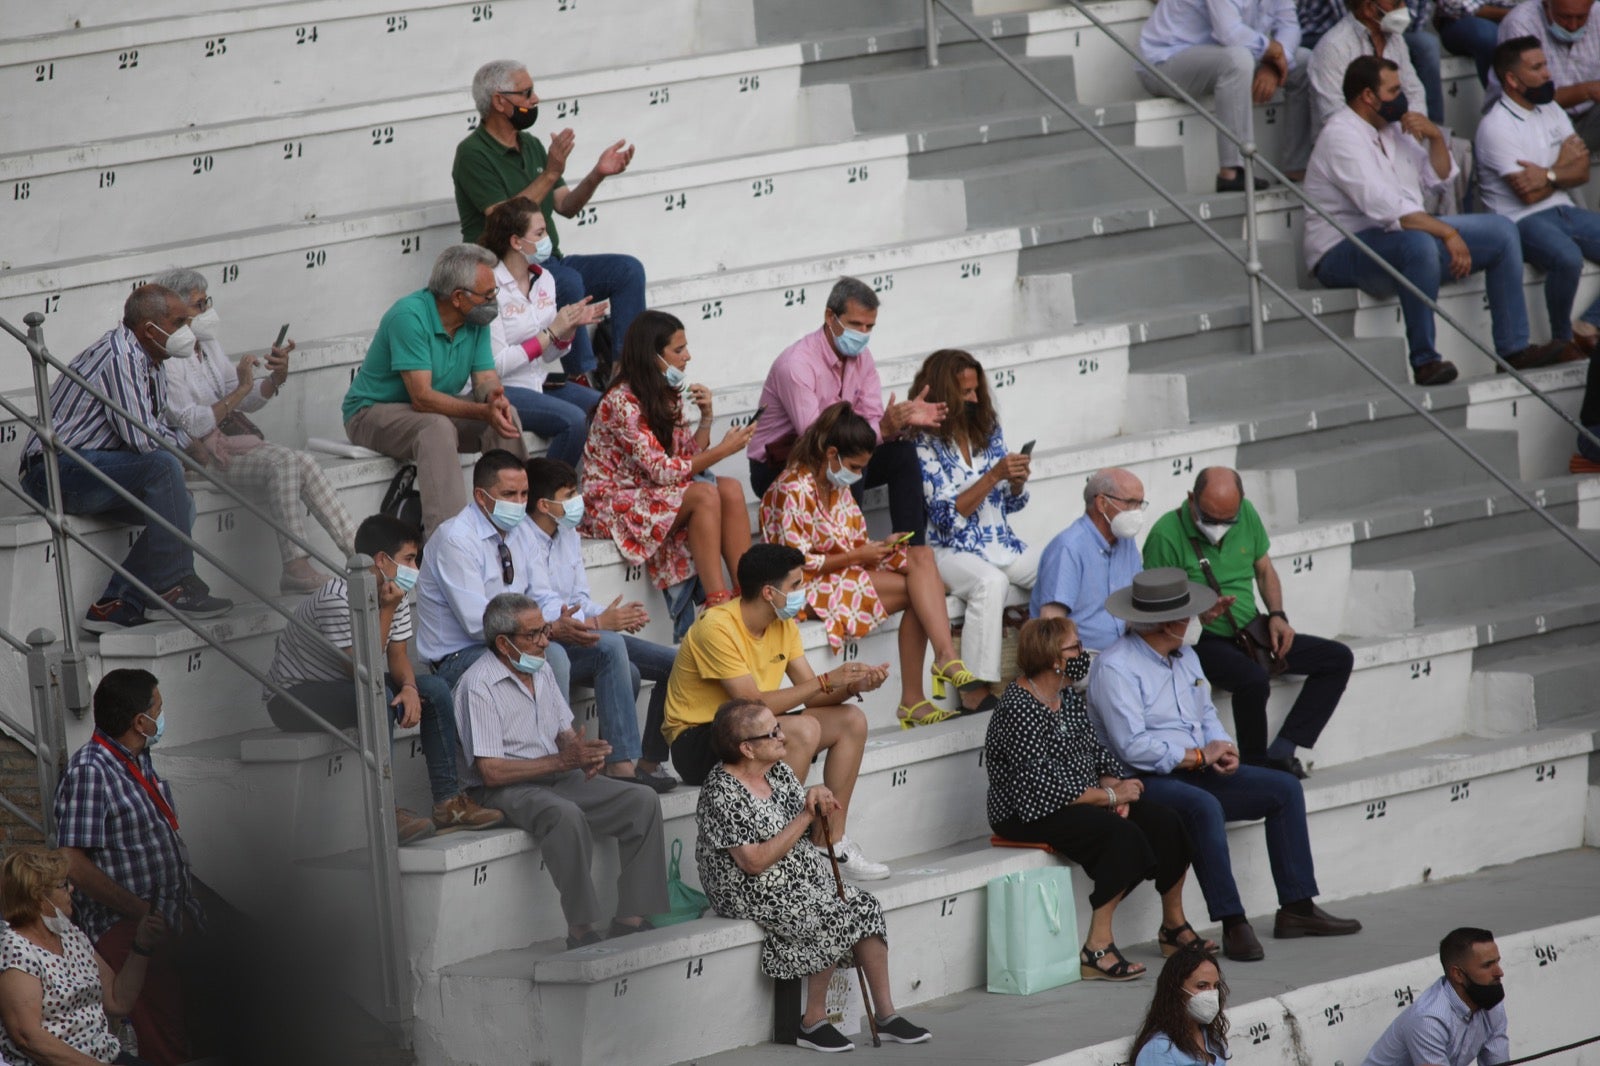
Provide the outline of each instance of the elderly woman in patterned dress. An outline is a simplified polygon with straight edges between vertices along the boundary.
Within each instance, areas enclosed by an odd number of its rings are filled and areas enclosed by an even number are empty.
[[[698,574],[710,607],[733,597],[723,569],[732,575],[752,539],[742,489],[734,479],[701,475],[726,458],[744,450],[754,432],[754,423],[729,430],[718,444],[711,446],[712,394],[703,384],[687,384],[684,368],[691,359],[682,322],[666,312],[647,310],[634,319],[623,341],[617,377],[598,404],[584,451],[583,492],[587,509],[579,532],[586,537],[612,540],[628,564],[645,566],[654,585],[664,590]],[[686,417],[685,398],[699,410],[698,426],[691,431]]]
[[[895,1013],[889,984],[886,928],[880,903],[871,894],[846,885],[842,900],[823,854],[814,846],[799,846],[818,820],[838,807],[825,785],[804,789],[786,763],[783,729],[770,709],[758,701],[735,699],[720,706],[713,720],[711,744],[721,762],[708,773],[698,798],[696,858],[702,885],[719,916],[753,920],[766,931],[761,957],[762,972],[777,980],[805,978],[807,989],[798,1044],[819,1051],[849,1051],[854,1045],[826,1021],[824,1001],[834,968],[849,964],[853,950],[865,973],[881,1037],[899,1043],[922,1043],[932,1035]]]
[[[972,689],[973,676],[955,653],[943,584],[930,558],[920,558],[897,546],[899,534],[878,542],[869,539],[863,515],[849,488],[860,479],[878,441],[873,427],[844,401],[827,407],[793,445],[788,465],[766,491],[760,506],[760,523],[765,541],[790,545],[803,553],[808,613],[824,622],[830,644],[836,652],[845,641],[867,635],[894,613],[904,611],[899,628],[901,699],[897,714],[903,728],[936,723],[961,713],[937,708],[923,695],[922,668],[930,642],[935,656],[931,671],[935,698],[944,697],[947,683],[955,684],[963,710],[988,710]]]
[[[1080,864],[1093,882],[1090,928],[1082,951],[1080,970],[1082,978],[1127,982],[1145,974],[1145,966],[1126,960],[1112,939],[1112,919],[1118,902],[1142,881],[1152,878],[1161,897],[1163,920],[1157,938],[1164,956],[1202,940],[1186,920],[1181,899],[1191,851],[1180,817],[1170,808],[1141,800],[1143,782],[1100,743],[1090,722],[1084,697],[1073,687],[1087,676],[1090,661],[1070,619],[1031,619],[1020,630],[1018,649],[1019,677],[1006,689],[987,727],[985,763],[989,781],[987,812],[993,832],[1007,839],[1048,844],[1053,850]],[[1203,941],[1206,951],[1216,950],[1214,942]]]
[[[64,854],[35,846],[14,849],[0,865],[0,909],[10,928],[0,928],[0,1060],[18,1066],[88,1059],[123,1066],[144,1066],[143,1061],[125,1052],[109,1027],[108,1018],[126,1016],[143,987],[148,957],[164,938],[167,927],[157,911],[144,917],[134,935],[133,948],[121,970],[114,972],[95,950],[87,936],[72,923],[72,884],[67,878],[68,862]]]

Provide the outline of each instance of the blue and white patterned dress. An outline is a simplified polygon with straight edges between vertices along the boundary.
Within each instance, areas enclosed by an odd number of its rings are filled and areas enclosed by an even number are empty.
[[[971,553],[998,567],[1005,567],[1023,554],[1027,546],[1009,527],[1008,516],[1027,505],[1029,493],[1013,494],[1007,481],[999,482],[970,516],[961,516],[956,509],[956,499],[965,489],[1008,454],[1001,430],[997,424],[985,448],[975,450],[969,463],[954,443],[925,433],[916,439],[928,516],[927,536],[930,545]]]

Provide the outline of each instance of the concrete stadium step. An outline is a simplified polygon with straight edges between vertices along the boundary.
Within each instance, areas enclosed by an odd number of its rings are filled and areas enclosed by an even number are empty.
[[[1382,390],[1364,371],[1329,344],[1304,347],[1277,348],[1227,359],[1202,357],[1174,362],[1160,369],[1181,377],[1190,420],[1206,420],[1250,415],[1274,404],[1305,403],[1338,394],[1355,392],[1363,385],[1375,394]],[[1393,339],[1373,339],[1354,342],[1355,349],[1377,364],[1391,381],[1409,383],[1409,370],[1403,343]]]
[[[852,67],[843,72],[853,76],[850,85],[856,128],[863,132],[895,130],[932,120],[948,121],[951,116],[984,115],[1038,105],[1041,99],[1036,89],[1018,76],[1011,68],[990,57],[951,61],[933,69],[892,70],[860,77]],[[1024,67],[1066,101],[1074,99],[1074,66],[1070,56],[1023,60]],[[828,75],[820,68],[813,76],[820,79]]]
[[[1535,725],[1574,725],[1600,710],[1600,664],[1596,664],[1593,649],[1600,626],[1578,626],[1529,638],[1478,648],[1473,655],[1474,674],[1470,694],[1474,719],[1499,728],[1529,728]]]
[[[457,90],[465,101],[471,75],[498,41],[548,39],[552,33],[587,42],[582,49],[549,49],[536,75],[625,66],[706,51],[746,47],[753,43],[748,2],[674,0],[639,11],[553,0],[502,0],[498,3],[428,0],[400,9],[385,0],[299,0],[218,12],[204,12],[68,31],[0,44],[0,94],[23,105],[8,128],[10,151],[61,145],[64,131],[54,117],[66,105],[79,115],[70,136],[83,142],[150,133],[176,127],[251,119],[264,114],[285,114],[338,102],[379,99],[394,70],[404,68],[411,92]],[[248,93],[234,92],[244,71],[272,71]],[[97,107],[84,107],[99,84],[117,86],[99,91]]]
[[[225,186],[252,202],[251,223],[256,228],[449,198],[454,145],[479,123],[464,85],[447,92],[248,119],[62,148],[12,152],[0,157],[0,186],[11,184],[14,237],[6,253],[12,267],[91,257],[167,242],[179,234],[192,241],[238,230],[238,214],[206,191]],[[596,225],[594,235],[571,233],[591,248],[623,247],[647,255],[628,238],[666,239],[676,226],[648,225],[620,234],[601,223],[610,203],[652,193],[687,195],[699,185],[737,178],[766,177],[804,167],[801,160],[758,161],[763,154],[850,140],[848,101],[839,87],[801,88],[799,51],[790,46],[689,57],[633,67],[540,78],[537,84],[550,128],[572,127],[579,138],[572,167],[579,177],[604,145],[625,137],[637,148],[635,170],[609,180],[576,225]],[[86,199],[126,218],[109,246],[60,221]],[[883,158],[886,141],[857,145],[859,164]],[[697,135],[706,113],[719,115],[719,137],[711,141]],[[713,161],[712,172],[665,176],[670,169]]]
[[[1164,256],[1140,252],[1125,256],[1107,256],[1071,275],[1075,305],[1080,308],[1080,323],[1124,319],[1143,310],[1146,302],[1141,294],[1152,290],[1181,294],[1185,300],[1206,301],[1235,298],[1244,291],[1243,276],[1232,257],[1207,241],[1204,245],[1191,243],[1170,249]],[[1286,241],[1262,241],[1259,252],[1265,269],[1277,276],[1291,276],[1299,250]],[[1035,254],[1026,267],[1032,273],[1048,268]]]
[[[1130,176],[1126,167],[1097,147],[1053,156],[999,163],[965,172],[968,220],[974,226],[997,225],[1025,217],[1093,208],[1127,198]],[[1130,156],[1165,184],[1181,186],[1181,154],[1175,149],[1128,149]]]

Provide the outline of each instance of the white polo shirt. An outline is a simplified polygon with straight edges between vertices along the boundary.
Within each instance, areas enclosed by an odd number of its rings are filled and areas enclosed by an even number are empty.
[[[1550,196],[1533,204],[1525,204],[1512,190],[1503,176],[1522,171],[1521,159],[1549,168],[1555,162],[1563,141],[1574,133],[1572,122],[1560,105],[1551,102],[1528,110],[1502,95],[1480,120],[1475,140],[1478,177],[1485,208],[1515,221],[1548,208],[1573,205],[1573,200],[1565,190],[1557,190]]]

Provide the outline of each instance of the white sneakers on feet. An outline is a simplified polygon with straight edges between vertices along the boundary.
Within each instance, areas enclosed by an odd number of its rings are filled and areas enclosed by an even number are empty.
[[[891,871],[887,865],[869,860],[855,843],[847,837],[839,840],[833,847],[844,877],[852,881],[874,881],[889,878]]]

